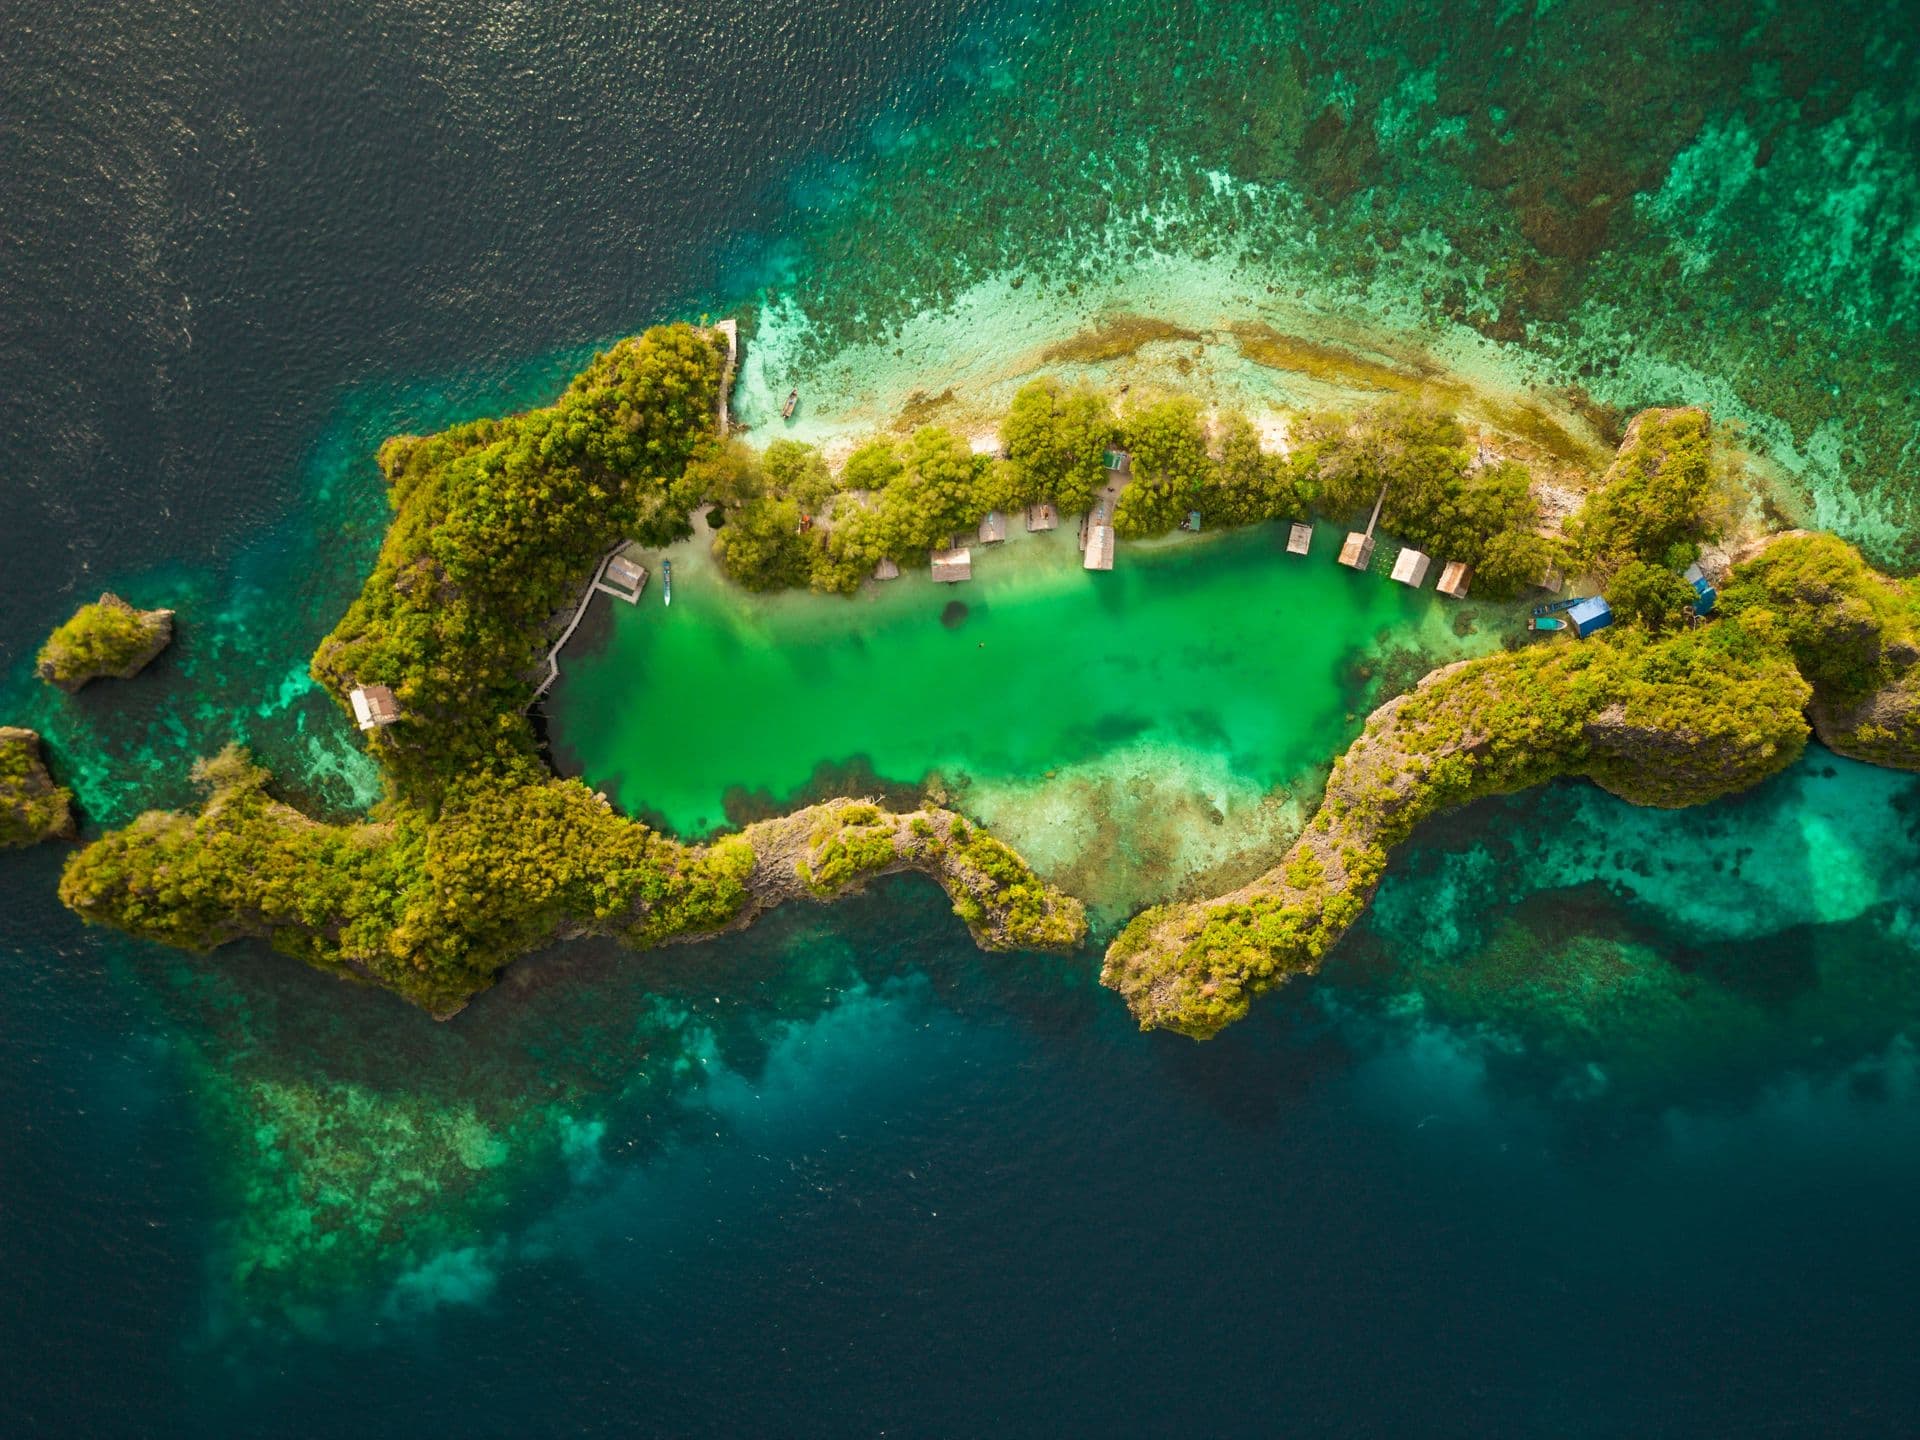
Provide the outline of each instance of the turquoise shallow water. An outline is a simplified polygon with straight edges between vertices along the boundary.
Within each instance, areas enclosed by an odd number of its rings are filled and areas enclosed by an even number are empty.
[[[1085,572],[1070,528],[974,549],[974,579],[949,587],[917,574],[844,600],[805,595],[752,597],[681,555],[673,605],[606,603],[607,637],[564,654],[561,681],[544,707],[558,751],[632,811],[657,814],[680,833],[702,835],[724,822],[727,793],[740,790],[787,809],[821,767],[867,773],[912,788],[931,775],[1032,781],[1137,744],[1217,758],[1261,791],[1310,774],[1351,737],[1368,688],[1358,672],[1384,643],[1417,644],[1423,629],[1447,635],[1461,608],[1333,563],[1342,532],[1321,525],[1315,556],[1287,556],[1282,525],[1152,547],[1122,546],[1124,562],[1107,574]],[[1512,630],[1512,615],[1481,615]]]
[[[1092,977],[1097,957],[980,956],[930,887],[901,878],[838,911],[787,911],[749,934],[642,958],[582,944],[534,958],[450,1026],[251,949],[181,957],[82,930],[52,902],[57,849],[0,857],[0,1420],[8,1433],[343,1433],[581,1429],[683,1434],[1270,1432],[1681,1435],[1913,1430],[1916,931],[1920,812],[1913,781],[1814,754],[1757,793],[1679,816],[1636,811],[1575,785],[1478,807],[1419,835],[1320,984],[1291,988],[1213,1046],[1140,1035]],[[20,147],[0,203],[0,495],[0,717],[42,727],[94,826],[184,798],[190,757],[243,736],[305,803],[351,809],[371,792],[352,734],[300,677],[376,545],[384,506],[367,459],[379,437],[548,395],[594,341],[766,287],[743,405],[806,381],[802,423],[832,435],[1011,372],[1116,308],[1168,321],[1140,358],[1061,356],[1058,367],[1269,400],[1329,398],[1265,332],[1386,346],[1385,359],[1573,410],[1712,398],[1784,467],[1781,494],[1895,555],[1912,543],[1914,111],[1913,7],[1614,6],[807,7],[704,12],[393,7],[374,1],[283,15],[208,7],[158,20],[51,11],[17,27],[3,85]],[[179,648],[139,682],[62,701],[26,676],[32,646],[65,609],[105,585],[183,610]],[[1111,815],[1140,854],[1083,844],[1076,882],[1165,871],[1153,817],[1176,812],[1149,748],[1080,767],[1067,798]],[[1189,744],[1182,777],[1244,845],[1286,829],[1234,775]],[[1070,829],[1067,809],[1005,777],[974,776],[963,798],[1030,846]]]

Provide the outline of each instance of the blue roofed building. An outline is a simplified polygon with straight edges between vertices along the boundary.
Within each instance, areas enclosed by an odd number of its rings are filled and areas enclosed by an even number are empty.
[[[1579,600],[1568,609],[1567,616],[1577,636],[1584,637],[1613,623],[1613,614],[1607,600],[1598,596]]]
[[[1707,578],[1699,565],[1695,563],[1687,568],[1683,575],[1695,592],[1694,613],[1703,616],[1711,613],[1717,601],[1717,591]]]

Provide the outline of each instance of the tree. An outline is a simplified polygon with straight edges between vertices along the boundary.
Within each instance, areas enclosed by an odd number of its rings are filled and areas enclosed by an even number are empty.
[[[1683,566],[1696,557],[1698,542],[1712,534],[1710,513],[1715,487],[1707,415],[1700,409],[1645,413],[1637,420],[1600,489],[1591,494],[1567,527],[1582,564],[1597,574],[1607,576],[1630,560]]]
[[[1291,467],[1283,457],[1266,454],[1261,448],[1259,434],[1249,419],[1239,412],[1229,412],[1219,419],[1219,460],[1205,488],[1201,505],[1207,523],[1228,526],[1252,524],[1273,519],[1302,517],[1306,511]]]
[[[876,492],[885,488],[901,471],[902,465],[897,446],[888,438],[880,437],[869,441],[854,450],[843,465],[840,478],[843,489],[859,492]]]
[[[1639,625],[1655,634],[1681,628],[1692,611],[1696,593],[1688,582],[1676,572],[1639,560],[1630,560],[1619,568],[1607,584],[1607,600],[1617,619],[1626,623]]]
[[[763,591],[807,584],[812,574],[812,548],[800,529],[801,512],[795,500],[766,498],[747,502],[713,538],[713,555],[723,571],[748,590]]]
[[[1000,433],[1018,481],[1015,490],[1025,504],[1051,499],[1069,513],[1088,510],[1104,481],[1104,453],[1113,444],[1115,426],[1106,397],[1087,389],[1064,391],[1053,379],[1031,381],[1016,393]]]
[[[813,549],[810,582],[813,588],[830,593],[853,594],[885,555],[881,545],[877,512],[863,505],[851,505],[844,499],[837,509],[835,522],[831,530],[820,536]]]
[[[978,496],[976,459],[964,441],[938,425],[917,429],[907,444],[900,472],[889,481],[879,497],[878,523],[885,552],[897,561],[915,560],[946,544],[954,534],[974,526],[986,511]]]
[[[769,443],[762,461],[768,483],[774,493],[792,499],[807,513],[816,513],[824,509],[840,488],[819,451],[798,441],[782,438]]]
[[[688,468],[688,477],[698,487],[701,499],[730,511],[764,495],[768,489],[761,456],[742,441],[734,439],[722,443],[712,454],[698,458]]]
[[[1116,505],[1115,528],[1122,535],[1134,537],[1162,534],[1172,530],[1197,503],[1212,475],[1213,463],[1207,453],[1198,403],[1187,396],[1159,401],[1128,418],[1125,428],[1128,448],[1132,457],[1132,477]]]

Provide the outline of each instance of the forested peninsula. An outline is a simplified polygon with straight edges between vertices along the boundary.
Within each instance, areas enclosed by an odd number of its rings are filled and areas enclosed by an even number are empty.
[[[680,540],[707,506],[722,570],[748,587],[855,591],[883,560],[914,565],[991,511],[1046,503],[1067,514],[1095,503],[1109,447],[1126,446],[1132,470],[1112,517],[1121,535],[1160,535],[1198,508],[1215,524],[1364,515],[1371,504],[1400,539],[1473,565],[1477,593],[1512,596],[1556,569],[1604,583],[1618,623],[1586,641],[1531,644],[1443,669],[1375,712],[1334,769],[1316,816],[1273,870],[1229,896],[1143,912],[1109,948],[1102,980],[1122,993],[1142,1024],[1205,1037],[1244,1013],[1252,996],[1316,966],[1365,907],[1396,842],[1444,808],[1567,775],[1584,776],[1638,804],[1686,806],[1743,788],[1791,763],[1813,731],[1835,749],[1878,764],[1920,767],[1920,617],[1912,584],[1880,576],[1850,547],[1827,535],[1749,536],[1745,553],[1703,556],[1703,543],[1733,537],[1733,501],[1703,410],[1648,411],[1634,421],[1602,483],[1550,524],[1523,467],[1476,450],[1454,418],[1406,405],[1300,421],[1284,454],[1268,452],[1245,415],[1214,417],[1184,396],[1147,400],[1117,414],[1108,397],[1037,380],[1018,393],[993,455],[934,425],[860,445],[835,473],[811,447],[780,440],[759,453],[717,430],[728,348],[715,333],[682,325],[656,328],[597,357],[552,407],[388,441],[378,455],[395,516],[365,587],[313,658],[313,675],[362,723],[385,797],[358,823],[322,824],[274,797],[270,777],[238,750],[201,762],[206,801],[196,813],[150,812],[71,857],[61,898],[85,918],[196,950],[255,936],[316,966],[388,987],[441,1017],[455,1012],[517,956],[560,937],[601,933],[640,947],[727,929],[786,899],[830,899],[878,874],[915,868],[939,882],[982,947],[1074,949],[1086,936],[1084,909],[964,817],[933,807],[896,815],[866,801],[834,801],[692,846],[619,815],[581,782],[553,777],[527,719],[548,641],[609,546]],[[1681,570],[1706,558],[1722,584],[1719,614],[1703,624]]]
[[[598,553],[628,537],[659,545],[691,534],[688,513],[703,497],[700,462],[714,459],[725,346],[713,332],[678,325],[656,328],[597,357],[552,407],[387,442],[379,454],[395,517],[362,592],[313,658],[313,673],[347,710],[354,691],[377,685],[391,695],[398,716],[367,733],[385,795],[361,823],[322,824],[274,797],[268,774],[235,748],[199,764],[206,800],[197,813],[150,812],[74,854],[61,878],[61,899],[84,918],[199,951],[251,936],[322,969],[383,985],[442,1018],[456,1012],[518,955],[562,937],[601,933],[640,947],[725,929],[786,898],[832,899],[882,872],[917,868],[944,885],[975,936],[987,948],[1073,948],[1086,936],[1083,907],[1039,880],[1016,854],[945,811],[898,817],[846,801],[821,805],[707,845],[685,845],[618,814],[586,785],[551,774],[526,715],[553,617],[570,605]]]

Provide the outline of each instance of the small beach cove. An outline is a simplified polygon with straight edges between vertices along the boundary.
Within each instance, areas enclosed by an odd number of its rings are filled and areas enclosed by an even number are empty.
[[[1126,545],[1112,573],[1084,572],[1071,527],[1031,536],[1016,526],[1008,544],[975,547],[972,581],[938,586],[922,571],[842,599],[792,592],[752,596],[721,579],[700,538],[672,548],[674,604],[661,604],[659,553],[645,557],[652,576],[638,606],[602,598],[560,661],[561,676],[544,705],[557,768],[604,790],[621,809],[693,840],[825,795],[932,788],[951,805],[991,825],[1042,871],[1109,917],[1200,883],[1249,877],[1299,830],[1318,795],[1327,765],[1353,736],[1369,708],[1434,665],[1496,647],[1511,618],[1500,608],[1459,604],[1336,565],[1339,531],[1321,525],[1309,557],[1286,555],[1284,525]]]

